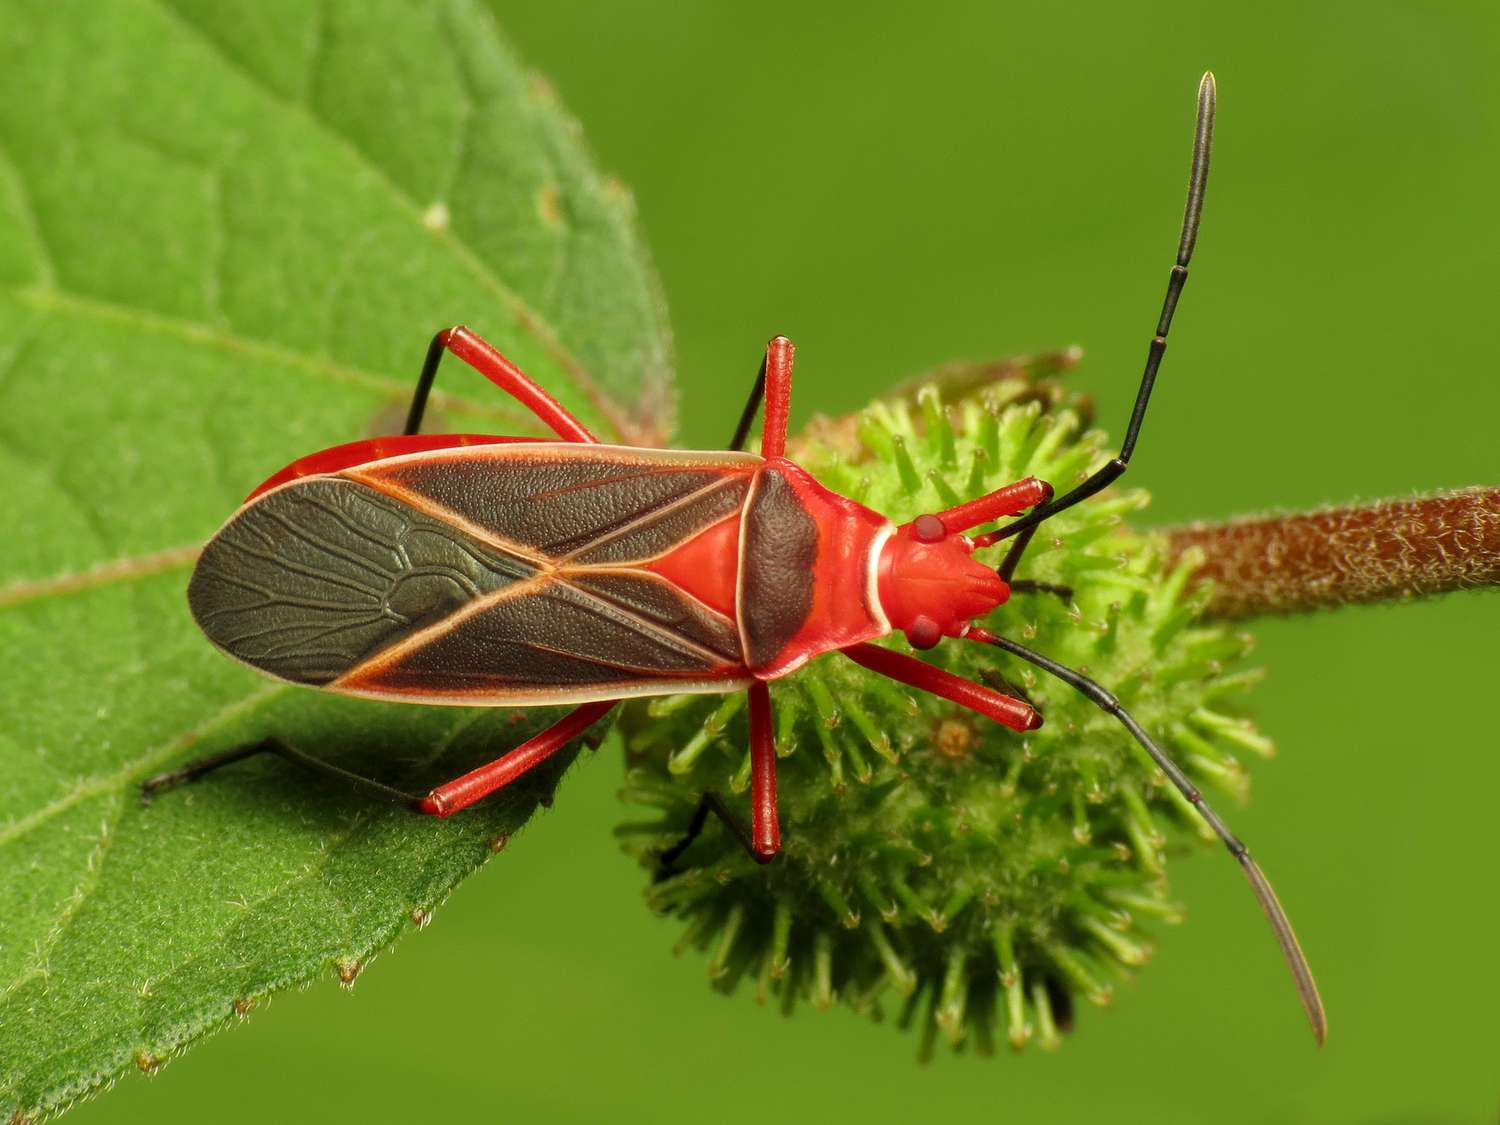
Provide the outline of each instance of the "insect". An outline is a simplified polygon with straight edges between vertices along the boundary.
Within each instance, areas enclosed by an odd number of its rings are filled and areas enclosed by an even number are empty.
[[[584,733],[623,698],[662,694],[748,692],[752,820],[748,834],[711,794],[703,796],[686,838],[662,858],[670,864],[717,811],[762,863],[780,850],[770,682],[829,652],[1021,732],[1044,721],[1032,705],[872,641],[898,630],[919,651],[949,639],[996,646],[1070,685],[1123,724],[1238,860],[1271,924],[1319,1043],[1327,1025],[1311,971],[1270,885],[1242,844],[1189,780],[1111,693],[1089,678],[979,624],[1023,585],[1012,577],[1036,531],[1047,519],[1097,493],[1125,472],[1136,445],[1196,241],[1209,166],[1216,89],[1208,73],[1200,83],[1190,181],[1177,254],[1123,444],[1117,455],[1063,495],[1033,477],[902,525],[829,490],[785,456],[794,348],[782,335],[771,340],[732,439],[724,452],[669,451],[600,444],[584,425],[490,345],[462,326],[442,331],[431,342],[402,435],[358,441],[302,457],[261,484],[204,548],[189,587],[190,610],[211,641],[230,656],[276,678],[351,696],[429,704],[496,706],[575,705],[563,718],[503,756],[423,795],[403,794],[270,740],[205,758],[146,782],[147,793],[259,752],[275,752],[377,789],[431,815],[449,816],[505,786]],[[418,432],[440,361],[449,351],[516,399],[561,440]],[[741,451],[763,401],[764,421],[759,455]],[[998,566],[979,562],[974,554],[1010,541]]]

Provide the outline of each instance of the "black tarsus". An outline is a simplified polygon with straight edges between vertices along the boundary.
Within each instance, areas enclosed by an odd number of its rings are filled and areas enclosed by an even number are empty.
[[[1179,792],[1191,803],[1241,866],[1270,924],[1290,970],[1315,1037],[1320,1045],[1326,1040],[1326,1017],[1312,972],[1293,929],[1270,884],[1245,847],[1203,797],[1197,788],[1110,691],[1090,678],[1008,638],[979,631],[972,637],[1007,651],[1070,685],[1125,727]]]
[[[736,838],[747,854],[761,862],[756,855],[749,830],[716,792],[709,790],[702,793],[689,825],[681,840],[660,854],[656,878],[658,882],[677,873],[672,866],[701,835],[706,824],[707,816],[711,812],[719,818]]]
[[[1036,533],[1039,524],[1035,524],[1020,533],[1011,545],[1001,563],[996,569],[1000,579],[1010,585],[1013,590],[1026,587],[1045,587],[1046,584],[1013,581],[1013,575]],[[1046,491],[1044,499],[1033,508],[1033,512],[1042,507],[1052,498],[1053,493],[1051,483],[1041,482]],[[1073,593],[1069,588],[1066,597],[1071,599]]]
[[[307,754],[275,738],[268,738],[260,741],[202,757],[174,770],[159,773],[141,784],[142,799],[149,802],[159,791],[180,784],[190,783],[224,766],[264,753],[269,753],[339,778],[358,787],[374,792],[384,798],[419,809],[424,797],[398,790],[374,780],[341,768]],[[446,344],[451,328],[435,333],[427,351],[402,433],[409,436],[419,432],[437,369],[446,350]]]
[[[763,398],[767,374],[768,355],[763,355],[755,381],[732,438],[727,448],[733,451],[742,450]]]
[[[1073,588],[1066,585],[1024,579],[1010,582],[1009,586],[1012,594],[1032,594],[1041,593],[1055,596],[1069,603],[1073,598],[1075,592]]]
[[[414,393],[402,434],[410,435],[419,434],[428,399],[440,363],[446,350],[446,344],[450,329],[445,329],[435,334],[429,346]]]
[[[142,801],[149,801],[160,791],[180,784],[191,783],[220,768],[262,753],[270,753],[301,765],[336,777],[358,788],[373,792],[384,798],[420,811],[424,797],[400,790],[342,768],[303,752],[276,738],[268,738],[196,759],[176,769],[155,775],[141,784]]]
[[[1039,525],[1033,525],[1020,533],[1011,545],[1001,563],[996,569],[1001,580],[1011,585],[1013,591],[1020,584],[1013,581],[1012,577],[1035,534]]]
[[[1212,72],[1206,72],[1200,82],[1190,179],[1176,260],[1169,277],[1165,298],[1120,453],[1073,489],[1042,505],[1005,527],[997,538],[1001,539],[1026,532],[1056,514],[1092,496],[1116,480],[1126,471],[1138,439],[1167,341],[1172,319],[1188,274],[1188,267],[1196,242],[1209,170],[1217,87]]]

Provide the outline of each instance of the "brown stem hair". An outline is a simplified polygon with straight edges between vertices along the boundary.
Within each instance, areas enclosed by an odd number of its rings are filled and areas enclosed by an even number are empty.
[[[1196,576],[1213,582],[1213,596],[1206,614],[1221,620],[1293,613],[1354,603],[1402,600],[1463,589],[1500,584],[1500,488],[1472,488],[1409,499],[1387,500],[1308,513],[1183,526],[1167,530],[1173,558],[1192,547],[1201,547],[1207,557]]]

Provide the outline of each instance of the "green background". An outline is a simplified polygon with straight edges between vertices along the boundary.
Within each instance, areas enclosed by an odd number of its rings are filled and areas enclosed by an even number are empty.
[[[1069,6],[869,3],[853,6],[553,2],[497,6],[504,29],[583,122],[600,164],[632,185],[672,310],[683,396],[681,442],[714,446],[725,439],[766,336],[782,330],[800,343],[795,421],[855,407],[880,388],[940,360],[1082,343],[1088,356],[1073,380],[1097,395],[1103,424],[1120,429],[1170,261],[1187,161],[1194,82],[1205,65],[1220,78],[1218,142],[1200,252],[1132,478],[1154,491],[1159,522],[1497,481],[1496,264],[1500,259],[1500,20],[1476,4]],[[1249,894],[1218,854],[1178,864],[1174,886],[1191,913],[1111,1014],[1087,1010],[1062,1053],[912,1062],[913,1041],[840,1011],[791,1018],[709,992],[699,959],[669,955],[678,928],[640,906],[640,876],[611,840],[619,762],[595,755],[568,777],[557,803],[438,912],[432,926],[374,964],[350,995],[327,983],[277,1000],[238,1029],[76,1111],[77,1122],[238,1120],[867,1121],[926,1119],[1421,1122],[1493,1121],[1500,1104],[1493,809],[1500,777],[1492,715],[1500,600],[1470,594],[1426,605],[1361,610],[1258,626],[1261,659],[1273,672],[1256,705],[1283,756],[1257,771],[1255,804],[1232,817],[1276,880],[1318,971],[1332,1021],[1329,1047],[1315,1052]]]

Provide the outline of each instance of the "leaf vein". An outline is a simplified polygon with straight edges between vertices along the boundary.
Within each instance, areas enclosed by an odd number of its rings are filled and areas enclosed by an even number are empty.
[[[624,437],[632,434],[635,428],[627,416],[603,392],[597,380],[586,370],[579,359],[564,345],[549,321],[496,275],[490,266],[448,229],[431,232],[482,286],[490,290],[511,312],[519,328],[531,335],[561,368],[566,371],[589,401]],[[377,183],[383,186],[416,226],[428,231],[422,220],[425,210],[377,162],[373,156],[309,106],[288,100],[173,5],[173,0],[150,0],[168,19],[262,93],[264,97],[305,118],[312,127],[334,145],[355,157]]]
[[[46,285],[55,285],[58,277],[57,261],[44,236],[38,216],[20,169],[0,146],[0,172],[9,185],[11,194],[17,208],[21,224],[32,243],[39,275],[38,281]]]
[[[342,847],[350,841],[359,830],[370,825],[364,814],[355,814],[346,827],[323,842],[300,869],[244,906],[244,913],[250,914],[299,885],[317,876],[333,894],[332,886],[325,877],[325,869]],[[440,757],[464,731],[481,717],[480,712],[460,716],[449,730],[420,761],[422,767],[429,766]],[[156,982],[168,981],[198,960],[204,955],[201,951],[185,958],[167,972],[155,978]],[[349,919],[355,916],[345,902],[334,894]],[[351,950],[358,955],[365,951]]]
[[[219,728],[258,709],[288,689],[284,684],[271,684],[224,705],[202,722],[164,745],[130,760],[111,774],[82,779],[67,792],[31,813],[0,826],[0,847],[19,839],[88,797],[120,791],[131,781],[146,771],[170,760],[183,750]]]
[[[120,793],[108,794],[110,807],[105,810],[99,840],[88,856],[84,876],[64,903],[35,952],[32,965],[20,973],[12,982],[0,989],[0,1002],[4,1001],[14,990],[35,977],[48,975],[47,965],[51,951],[69,923],[99,884],[106,856],[116,836],[111,822],[121,811]]]
[[[354,386],[388,396],[408,397],[411,385],[385,375],[379,375],[322,357],[317,357],[252,337],[243,336],[202,322],[183,319],[52,288],[30,287],[0,288],[20,303],[44,312],[68,314],[114,322],[162,335],[278,363],[339,384]],[[534,426],[536,421],[530,413],[481,402],[447,392],[433,391],[431,402],[443,409],[458,410],[500,418],[508,425],[524,420]]]

